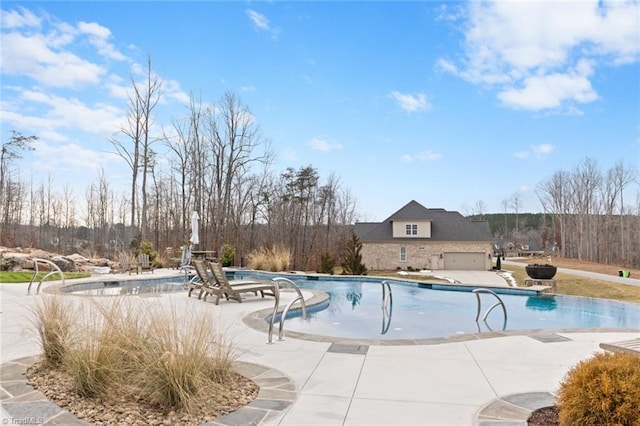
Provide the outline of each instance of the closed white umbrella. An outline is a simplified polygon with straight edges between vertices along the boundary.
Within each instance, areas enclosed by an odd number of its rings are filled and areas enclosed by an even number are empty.
[[[192,232],[190,239],[190,242],[194,245],[200,244],[199,243],[199,231],[198,233],[199,225],[199,217],[198,213],[194,211],[191,218]]]

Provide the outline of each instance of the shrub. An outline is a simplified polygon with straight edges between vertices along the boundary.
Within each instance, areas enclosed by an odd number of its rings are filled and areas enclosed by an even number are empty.
[[[221,258],[220,260],[223,267],[232,266],[234,265],[236,252],[234,246],[226,244],[222,246]]]
[[[329,274],[333,275],[336,262],[333,256],[330,253],[326,252],[321,254],[320,259],[320,264],[317,271],[318,273],[322,273]]]
[[[272,247],[266,243],[262,248],[248,254],[248,266],[250,269],[263,270],[273,272],[280,272],[288,269],[290,264],[290,252],[286,247],[281,246]]]
[[[152,242],[146,240],[142,240],[139,235],[137,238],[131,241],[130,246],[136,257],[141,254],[145,254],[149,255],[149,258],[152,264],[156,266],[156,261],[159,257],[159,253],[153,250]]]
[[[631,354],[617,353],[600,353],[587,360],[580,362],[569,371],[561,384],[558,396],[558,404],[560,411],[560,425],[640,425],[640,357]]]
[[[360,275],[365,275],[367,271],[366,266],[362,262],[362,253],[361,255],[362,244],[353,232],[351,239],[347,242],[345,258],[341,264],[343,270],[343,274]]]

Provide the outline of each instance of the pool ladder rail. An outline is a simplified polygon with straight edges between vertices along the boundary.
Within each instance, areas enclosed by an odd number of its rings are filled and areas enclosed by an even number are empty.
[[[383,335],[387,333],[390,327],[392,315],[393,301],[392,291],[389,282],[385,281],[381,281],[382,291],[382,327],[381,334]]]
[[[43,281],[50,276],[54,274],[59,273],[61,277],[62,283],[63,285],[65,281],[64,278],[64,274],[57,264],[49,260],[40,258],[31,258],[34,263],[34,273],[30,281],[27,291],[27,295],[31,295],[31,288],[33,283],[39,272],[38,265],[40,263],[44,263],[49,265],[54,268],[46,274],[40,279],[36,289],[36,294],[38,294]]]
[[[303,319],[307,319],[306,304],[300,288],[290,279],[283,277],[277,277],[272,279],[274,283],[274,291],[279,296],[281,287],[289,287],[294,289],[297,294],[286,306],[281,313],[278,334],[278,340],[281,341],[285,339],[283,337],[284,333],[284,322],[289,311],[293,304],[300,301]],[[280,298],[276,297],[274,308],[269,326],[268,335],[268,344],[273,344],[273,330],[276,316],[279,310],[279,304]]]
[[[484,288],[478,288],[471,291],[476,295],[477,301],[477,312],[475,320],[478,325],[478,329],[480,329],[478,321],[481,313],[482,305],[480,294],[489,294],[494,296],[498,301],[488,309],[485,313],[483,317],[483,321],[489,330],[493,331],[487,322],[487,318],[491,311],[498,306],[501,306],[504,314],[504,321],[502,330],[506,330],[507,321],[508,317],[506,307],[504,303],[500,297],[494,291]]]

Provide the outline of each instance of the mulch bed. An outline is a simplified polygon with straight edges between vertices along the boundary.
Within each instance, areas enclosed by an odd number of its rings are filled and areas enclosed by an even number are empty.
[[[527,420],[527,426],[559,426],[559,410],[557,406],[552,406],[550,407],[544,407],[536,410],[531,413]]]

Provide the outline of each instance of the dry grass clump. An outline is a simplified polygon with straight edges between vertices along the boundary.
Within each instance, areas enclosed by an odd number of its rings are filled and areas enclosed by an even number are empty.
[[[51,368],[57,368],[70,376],[75,391],[81,396],[115,400],[137,400],[168,410],[191,412],[201,406],[203,401],[214,402],[216,393],[224,395],[233,387],[237,376],[233,369],[234,352],[217,333],[213,319],[205,313],[180,318],[172,308],[169,312],[160,308],[142,304],[126,297],[95,300],[72,308],[70,298],[55,296],[43,298],[42,303],[34,309],[36,326],[39,332],[45,359]]]
[[[62,364],[66,356],[71,338],[72,327],[74,320],[72,317],[72,311],[57,297],[44,297],[42,301],[33,308],[33,321],[37,330],[42,348],[45,362],[52,367],[57,367]]]
[[[252,269],[269,271],[272,272],[280,272],[289,269],[291,256],[290,250],[283,246],[274,246],[266,245],[258,250],[249,253],[247,257],[248,261],[247,266]]]
[[[619,425],[625,426],[640,425],[640,361],[640,357],[631,354],[619,353],[600,353],[587,360],[581,362],[570,370],[561,384],[558,396],[559,418],[561,425]]]

